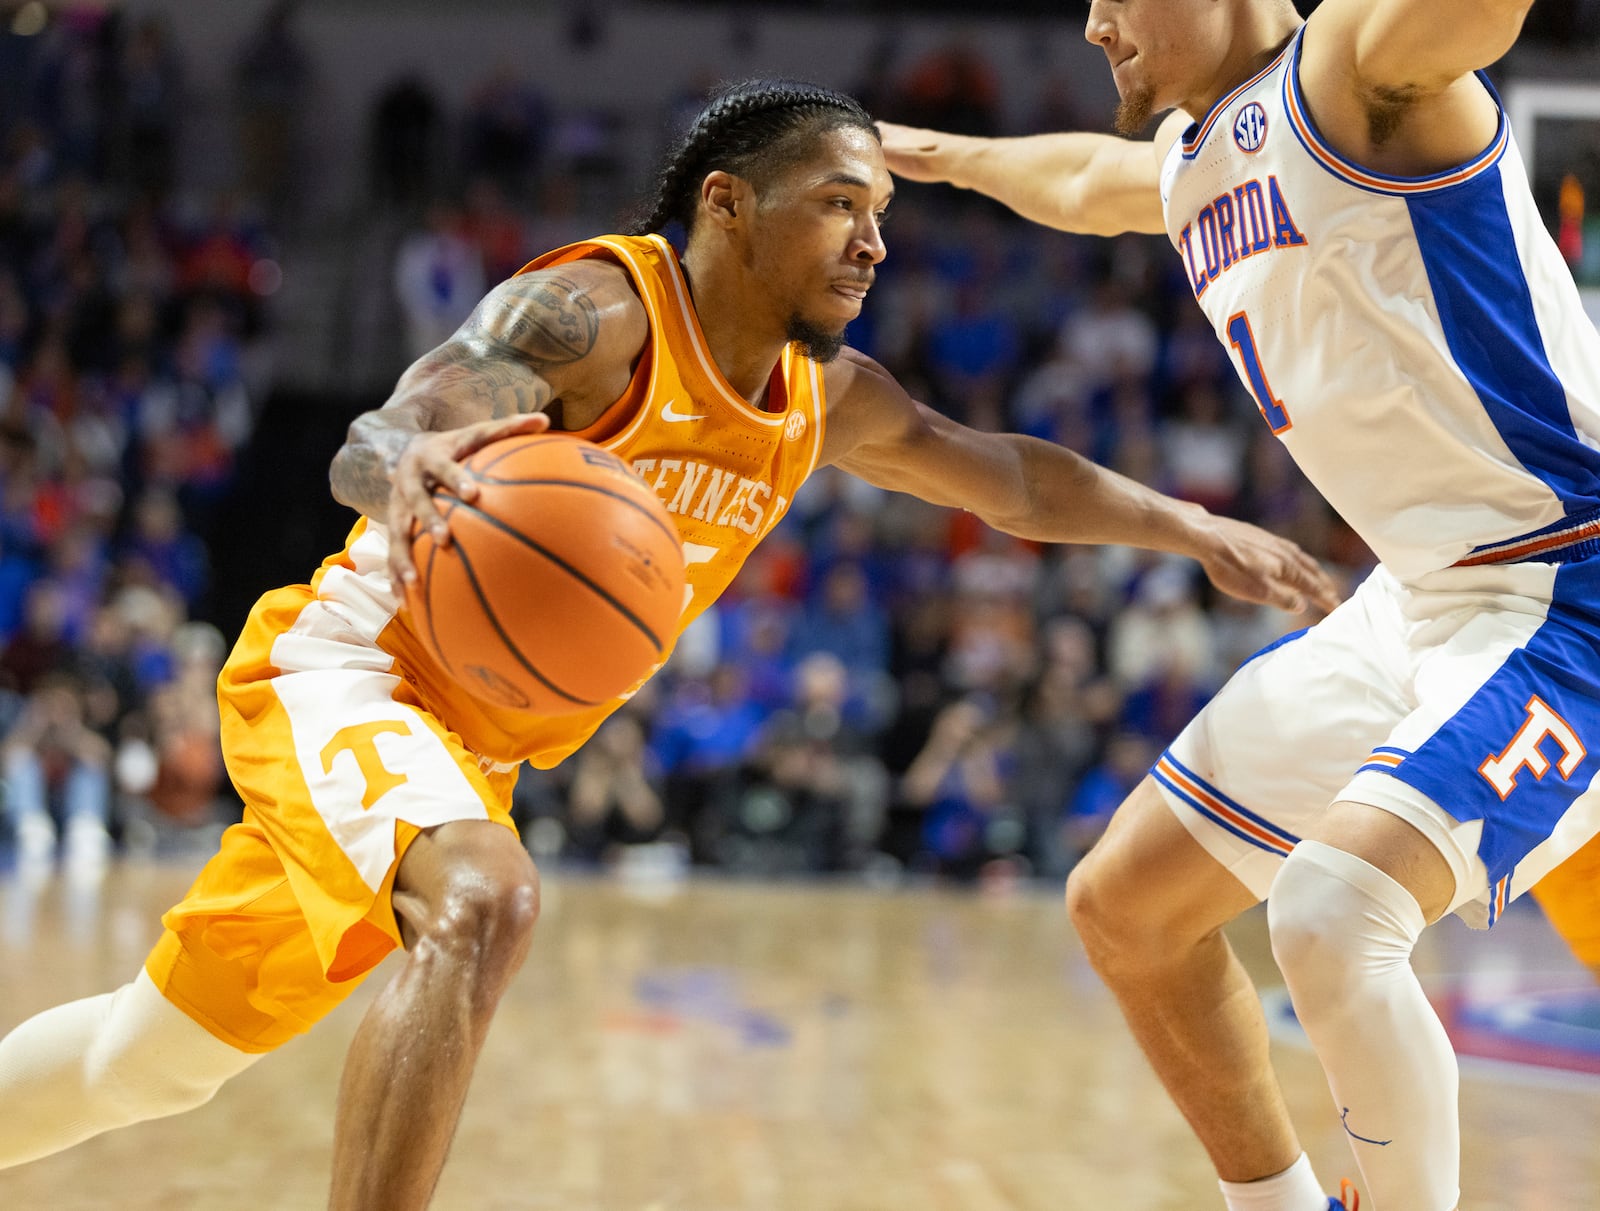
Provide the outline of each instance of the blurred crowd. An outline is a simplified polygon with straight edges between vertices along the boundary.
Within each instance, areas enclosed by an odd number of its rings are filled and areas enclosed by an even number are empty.
[[[208,193],[189,187],[183,167],[184,61],[162,24],[99,10],[60,10],[36,36],[0,38],[0,577],[0,751],[5,827],[20,854],[85,862],[237,817],[218,752],[213,682],[228,641],[214,623],[208,543],[272,388],[280,250],[298,221],[290,183],[295,101],[317,66],[282,5],[242,39],[233,74],[238,188]],[[516,797],[527,840],[540,857],[583,863],[690,862],[761,874],[852,872],[892,879],[905,872],[998,882],[1063,873],[1095,839],[1114,806],[1223,678],[1254,651],[1307,621],[1217,596],[1193,563],[1126,549],[1047,548],[997,535],[977,521],[823,471],[723,600],[686,634],[670,666],[559,770],[524,772]],[[1181,498],[1285,532],[1353,581],[1371,558],[1297,474],[1237,383],[1167,247],[1147,237],[1098,242],[1040,230],[971,195],[906,186],[893,206],[887,263],[851,339],[931,405],[979,429],[1020,431],[1056,442]],[[616,131],[633,117],[542,96],[532,75],[495,68],[454,113],[417,78],[404,77],[370,101],[370,199],[406,217],[393,249],[389,297],[412,356],[447,336],[487,287],[547,247],[612,228],[627,187]],[[970,48],[953,46],[904,64],[881,62],[859,90],[880,117],[1001,134],[1003,82]],[[1046,87],[1029,111],[1028,130],[1081,125],[1061,90]],[[685,80],[676,120],[698,108],[704,80]]]
[[[74,865],[99,866],[116,844],[149,844],[164,822],[176,827],[217,820],[228,813],[213,684],[227,645],[206,616],[213,587],[206,539],[253,429],[270,374],[266,298],[276,289],[278,269],[267,228],[240,194],[185,191],[176,154],[186,106],[182,60],[158,20],[132,21],[118,8],[7,8],[0,46],[0,762],[7,829],[23,859],[45,859],[60,849]]]

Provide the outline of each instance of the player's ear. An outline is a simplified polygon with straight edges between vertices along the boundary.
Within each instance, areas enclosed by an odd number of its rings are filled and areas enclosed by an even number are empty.
[[[754,201],[747,181],[721,170],[708,173],[702,182],[700,198],[702,213],[720,226],[728,226],[736,222],[742,212]]]

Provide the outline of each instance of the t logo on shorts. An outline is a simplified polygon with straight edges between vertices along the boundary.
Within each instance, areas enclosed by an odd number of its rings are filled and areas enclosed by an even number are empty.
[[[1553,738],[1563,751],[1556,767],[1563,780],[1569,778],[1586,757],[1586,749],[1570,724],[1535,694],[1526,705],[1528,717],[1511,741],[1499,754],[1487,757],[1478,770],[1490,783],[1503,801],[1516,789],[1518,771],[1526,765],[1536,780],[1543,778],[1552,764],[1539,747],[1546,737]]]
[[[408,781],[407,775],[390,771],[383,764],[375,743],[375,737],[380,734],[412,735],[410,729],[403,721],[381,721],[348,726],[335,733],[320,754],[325,775],[331,773],[335,758],[342,752],[352,752],[366,786],[362,801],[362,809],[368,809],[387,792]]]

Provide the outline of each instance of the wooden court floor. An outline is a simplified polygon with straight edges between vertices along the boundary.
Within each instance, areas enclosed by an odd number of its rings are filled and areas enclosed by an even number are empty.
[[[492,1030],[435,1207],[449,1211],[1217,1211],[1211,1170],[1144,1065],[1066,924],[1057,895],[1028,890],[999,898],[967,892],[693,882],[663,893],[598,879],[548,877],[539,937]],[[113,1134],[0,1176],[3,1211],[287,1211],[324,1205],[335,1091],[342,1055],[366,1002],[393,970],[389,964],[318,1030],[260,1063],[197,1112]],[[105,990],[130,978],[155,936],[159,912],[183,891],[196,863],[115,866],[100,884],[0,878],[0,1029],[60,1001]],[[1468,1068],[1462,1084],[1468,1211],[1589,1211],[1600,1206],[1600,1077],[1531,1081],[1502,1069]],[[1446,924],[1425,943],[1418,966],[1481,983],[1521,972],[1576,980],[1580,974],[1534,914],[1514,913],[1486,938]],[[1304,1049],[1280,1042],[1274,1049],[1294,1115],[1321,1174],[1332,1184],[1352,1166],[1319,1069]],[[1259,915],[1238,924],[1234,942],[1263,983],[1276,983]]]

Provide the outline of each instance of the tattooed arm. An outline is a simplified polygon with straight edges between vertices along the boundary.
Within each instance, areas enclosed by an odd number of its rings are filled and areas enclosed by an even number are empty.
[[[439,487],[469,500],[476,489],[459,472],[459,463],[477,449],[504,436],[548,428],[548,410],[558,402],[567,416],[593,413],[623,395],[647,335],[647,315],[624,270],[612,264],[592,260],[516,277],[491,290],[453,338],[416,361],[401,377],[390,399],[380,408],[356,418],[329,471],[333,497],[404,535],[416,524],[432,524],[437,540],[448,542],[448,533],[432,494]],[[391,544],[391,573],[406,580],[413,574],[406,543]]]

